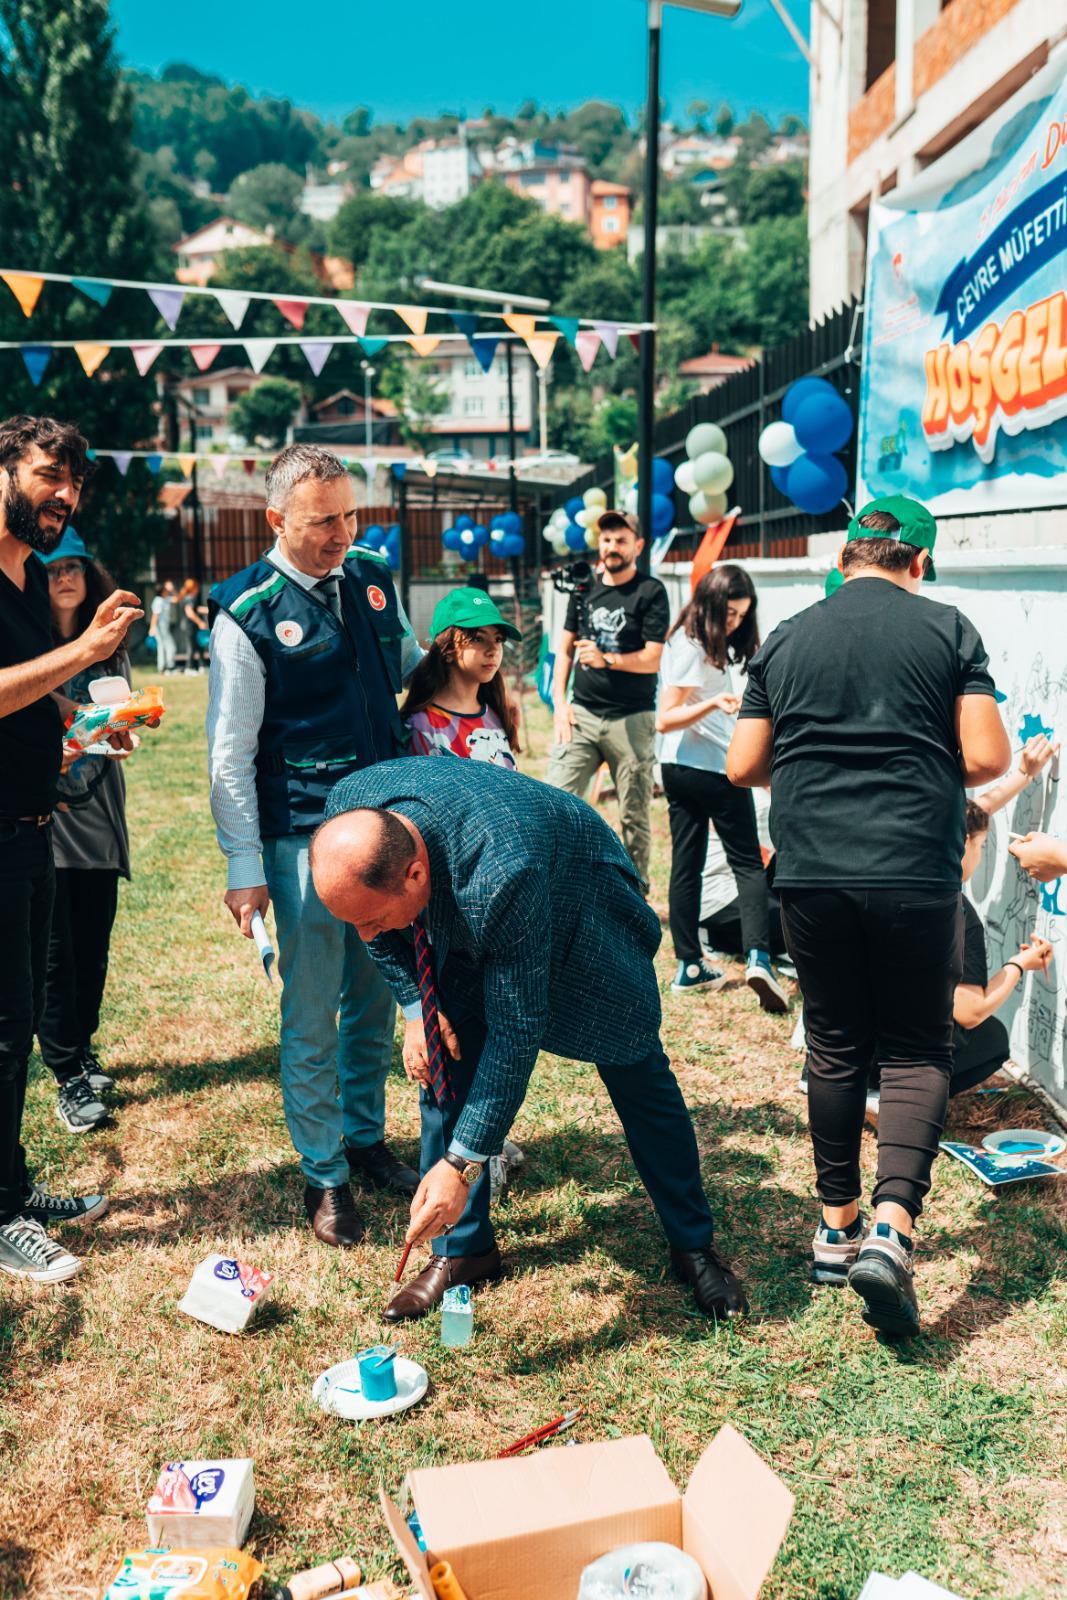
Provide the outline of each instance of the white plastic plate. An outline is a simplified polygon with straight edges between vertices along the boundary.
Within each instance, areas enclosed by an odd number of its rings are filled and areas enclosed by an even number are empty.
[[[423,1367],[411,1359],[398,1355],[393,1363],[398,1393],[393,1398],[381,1401],[366,1400],[361,1390],[358,1360],[352,1359],[335,1365],[322,1374],[313,1385],[312,1394],[326,1413],[354,1420],[360,1420],[392,1415],[414,1406],[425,1396],[428,1388],[428,1375]]]
[[[982,1141],[983,1148],[993,1155],[1011,1160],[1046,1159],[1061,1154],[1067,1147],[1067,1141],[1062,1136],[1040,1128],[1003,1129],[985,1136]]]

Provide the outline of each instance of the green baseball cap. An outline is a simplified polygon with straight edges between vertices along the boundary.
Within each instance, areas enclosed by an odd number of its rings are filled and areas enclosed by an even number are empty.
[[[924,581],[932,582],[937,580],[932,554],[936,539],[936,522],[929,510],[918,501],[903,495],[886,495],[871,501],[859,510],[848,524],[847,540],[876,537],[894,540],[927,550],[931,556],[924,573]],[[868,529],[860,526],[861,518],[876,512],[883,512],[895,518],[899,524],[899,531],[889,532]]]
[[[485,627],[498,627],[512,640],[521,640],[521,631],[506,620],[493,600],[482,590],[471,587],[460,587],[449,592],[438,603],[433,612],[430,631],[431,642],[447,629],[454,626],[470,631]]]

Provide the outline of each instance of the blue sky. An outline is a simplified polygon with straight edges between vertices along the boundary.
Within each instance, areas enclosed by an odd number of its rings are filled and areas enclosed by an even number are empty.
[[[511,0],[434,0],[319,0],[305,11],[291,0],[186,0],[177,8],[146,4],[146,0],[110,0],[122,59],[130,66],[151,70],[180,59],[253,90],[282,96],[328,117],[339,117],[356,105],[368,104],[381,122],[448,110],[477,115],[488,105],[508,113],[530,96],[553,111],[596,98],[618,102],[633,112],[645,94],[644,0],[539,0],[539,4],[518,6]],[[730,23],[667,6],[664,13],[662,87],[669,114],[683,114],[691,100],[728,101],[741,115],[760,107],[774,120],[789,111],[807,117],[807,66],[767,0],[745,0],[740,15]],[[792,16],[806,34],[808,7],[800,0],[785,0]]]

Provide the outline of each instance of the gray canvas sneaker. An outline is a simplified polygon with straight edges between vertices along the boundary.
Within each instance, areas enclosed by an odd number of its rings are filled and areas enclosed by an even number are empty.
[[[0,1227],[0,1271],[43,1284],[63,1282],[73,1277],[81,1270],[82,1262],[50,1238],[39,1223],[26,1215],[18,1215]]]

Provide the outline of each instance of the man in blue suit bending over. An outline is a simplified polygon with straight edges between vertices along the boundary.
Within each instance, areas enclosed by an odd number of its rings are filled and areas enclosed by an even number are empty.
[[[741,1283],[712,1246],[712,1216],[702,1187],[694,1130],[659,1037],[660,999],[652,960],[661,938],[658,920],[645,901],[630,859],[615,835],[583,800],[526,777],[478,763],[422,757],[387,761],[343,779],[328,797],[325,822],[314,837],[310,862],[318,895],[333,915],[354,925],[403,1007],[406,1020],[404,1066],[422,1086],[422,1177],[411,1208],[408,1242],[433,1241],[429,1265],[395,1294],[384,1315],[393,1321],[425,1315],[451,1285],[480,1283],[500,1276],[501,1264],[492,1229],[486,1163],[500,1148],[522,1103],[539,1050],[595,1062],[622,1123],[635,1164],[664,1226],[674,1270],[691,1285],[701,1312],[727,1319],[747,1310]]]

